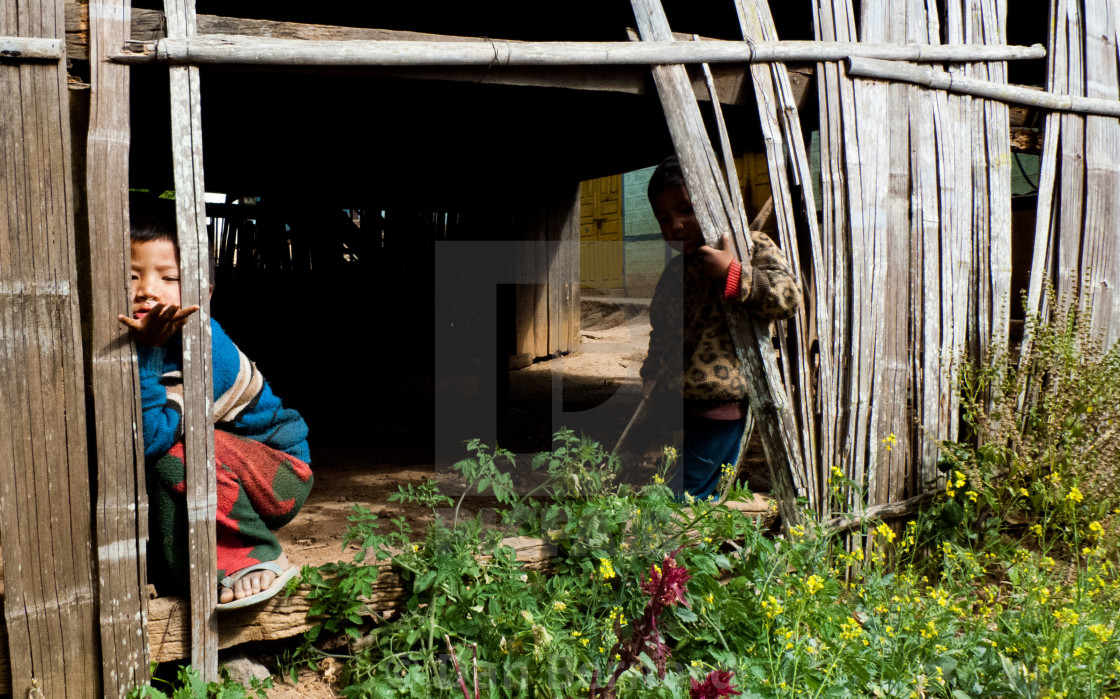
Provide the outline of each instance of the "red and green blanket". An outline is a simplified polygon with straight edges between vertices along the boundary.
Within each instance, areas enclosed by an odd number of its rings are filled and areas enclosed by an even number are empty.
[[[281,555],[281,547],[273,531],[292,520],[305,501],[313,482],[310,467],[303,461],[255,440],[215,429],[215,456],[217,483],[217,555],[218,579],[256,563],[275,560]],[[184,448],[180,440],[162,457],[150,463],[148,469],[148,489],[151,512],[150,552],[156,571],[166,570],[171,579],[156,583],[178,587],[186,586],[189,567],[187,548],[187,512],[185,498]]]

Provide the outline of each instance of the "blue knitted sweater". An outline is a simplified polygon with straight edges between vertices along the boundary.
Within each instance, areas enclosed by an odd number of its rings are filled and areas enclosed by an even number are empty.
[[[168,388],[182,383],[182,359],[181,336],[177,335],[163,347],[137,346],[138,353],[145,456],[149,460],[161,457],[183,436],[181,402],[169,397]],[[308,463],[310,458],[307,440],[308,427],[298,412],[284,407],[265,380],[260,390],[247,406],[234,419],[215,425],[220,429],[258,441]],[[217,322],[212,317],[210,321],[212,342],[213,388],[215,402],[233,387],[241,367],[239,350]]]

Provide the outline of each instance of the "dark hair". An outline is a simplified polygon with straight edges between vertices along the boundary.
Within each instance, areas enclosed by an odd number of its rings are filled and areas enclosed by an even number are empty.
[[[674,154],[664,159],[656,168],[652,174],[647,189],[647,197],[651,201],[664,190],[679,186],[686,186],[681,168],[677,156]]]
[[[165,240],[170,242],[175,246],[177,256],[179,247],[175,225],[167,222],[164,217],[153,215],[144,215],[133,218],[131,222],[130,241],[134,243],[140,243]]]
[[[177,227],[174,219],[161,215],[143,215],[131,218],[130,243],[142,243],[165,240],[171,242],[175,248],[176,261],[180,260],[180,251],[177,236]],[[213,288],[216,271],[216,261],[212,253],[209,257],[209,276],[211,288]]]

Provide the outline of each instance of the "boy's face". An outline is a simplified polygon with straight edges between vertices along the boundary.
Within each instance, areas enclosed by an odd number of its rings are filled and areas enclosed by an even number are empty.
[[[660,227],[663,237],[671,247],[686,254],[692,254],[705,244],[686,188],[682,184],[662,190],[652,198],[651,207]]]
[[[181,306],[179,264],[176,246],[170,240],[154,240],[145,242],[132,242],[131,247],[131,285],[133,318],[140,320],[157,304]]]

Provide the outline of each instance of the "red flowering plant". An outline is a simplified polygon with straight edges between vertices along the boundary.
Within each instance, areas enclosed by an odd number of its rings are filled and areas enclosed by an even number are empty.
[[[649,597],[642,618],[635,623],[630,638],[617,643],[610,652],[619,659],[607,685],[600,690],[596,688],[596,679],[593,675],[589,696],[603,699],[613,699],[618,679],[631,666],[641,666],[640,656],[644,653],[654,662],[659,678],[663,679],[670,652],[661,637],[658,627],[658,617],[668,608],[681,604],[691,607],[686,597],[686,586],[691,577],[688,571],[676,561],[676,556],[684,547],[680,547],[666,556],[659,567],[656,563],[651,565],[648,579],[640,583],[640,590]],[[621,637],[621,624],[616,620],[615,636]]]
[[[693,678],[690,682],[690,699],[715,699],[720,697],[743,694],[730,682],[734,673],[726,670],[713,670],[706,677],[702,683]]]

